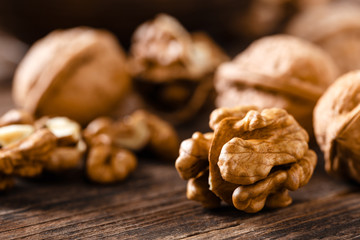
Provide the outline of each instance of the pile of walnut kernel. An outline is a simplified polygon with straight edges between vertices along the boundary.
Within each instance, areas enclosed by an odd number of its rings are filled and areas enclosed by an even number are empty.
[[[13,187],[14,177],[33,177],[41,174],[43,170],[51,172],[60,172],[71,169],[85,167],[88,178],[94,182],[103,183],[111,183],[123,180],[133,172],[137,165],[137,159],[134,152],[147,148],[157,153],[160,157],[174,159],[178,149],[178,139],[175,131],[170,125],[157,117],[145,111],[137,111],[123,119],[115,121],[108,118],[98,118],[91,122],[83,131],[78,123],[66,117],[45,117],[35,120],[31,114],[22,110],[11,110],[3,115],[0,119],[0,191]]]

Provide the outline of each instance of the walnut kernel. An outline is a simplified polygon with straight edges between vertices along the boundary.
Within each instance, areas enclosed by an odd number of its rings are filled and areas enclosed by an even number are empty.
[[[284,207],[292,203],[292,199],[288,194],[288,190],[294,191],[307,184],[314,170],[317,158],[315,153],[308,149],[308,134],[285,110],[274,108],[257,111],[255,107],[238,107],[231,109],[217,109],[212,113],[210,122],[214,130],[214,134],[208,134],[208,139],[203,138],[200,133],[195,133],[192,139],[185,140],[181,146],[180,155],[176,162],[176,167],[181,177],[189,180],[187,194],[188,198],[201,202],[204,207],[218,207],[220,199],[240,210],[247,212],[256,212],[261,210],[265,205],[269,207]]]

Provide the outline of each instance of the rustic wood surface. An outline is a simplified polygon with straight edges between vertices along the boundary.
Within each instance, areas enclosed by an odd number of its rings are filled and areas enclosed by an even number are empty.
[[[360,238],[360,185],[331,179],[323,170],[323,159],[320,155],[319,164],[309,184],[297,192],[292,193],[294,201],[292,205],[286,208],[273,210],[267,209],[255,214],[246,214],[225,205],[215,210],[205,210],[198,203],[185,199],[186,182],[180,179],[172,163],[165,163],[143,155],[140,160],[139,169],[125,182],[109,186],[96,185],[87,181],[80,170],[56,176],[48,174],[39,178],[19,181],[14,189],[0,194],[0,239],[104,239],[225,239],[229,238],[246,239],[316,239],[320,238],[343,239]],[[207,114],[205,110],[196,121],[178,129],[182,138],[190,137],[194,129],[207,130]],[[9,85],[0,83],[0,114],[13,107]]]

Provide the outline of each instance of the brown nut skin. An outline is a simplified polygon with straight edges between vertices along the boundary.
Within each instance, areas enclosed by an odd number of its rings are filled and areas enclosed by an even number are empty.
[[[46,116],[37,120],[35,123],[36,128],[41,129],[47,129],[53,133],[56,138],[56,146],[48,160],[44,163],[44,167],[47,171],[54,172],[59,172],[67,170],[76,168],[81,166],[83,161],[83,156],[86,150],[86,145],[81,136],[81,126],[76,122],[66,117],[57,117],[51,118]]]
[[[308,40],[318,45],[331,55],[338,66],[341,74],[343,74],[360,68],[360,57],[358,53],[360,52],[360,24],[359,20],[360,10],[360,6],[358,1],[339,1],[322,5],[315,8],[309,8],[295,16],[286,29],[288,33]]]
[[[282,108],[286,110],[296,118],[298,122],[310,132],[312,128],[312,110],[317,100],[329,85],[335,80],[338,71],[336,66],[331,58],[328,54],[318,47],[301,39],[287,35],[276,35],[262,38],[252,43],[245,51],[241,53],[231,62],[221,64],[216,72],[215,81],[215,88],[218,94],[216,101],[217,107],[233,107],[239,105],[255,105],[261,109],[275,107]]]
[[[188,180],[197,176],[197,175],[208,167],[208,156],[211,143],[213,137],[213,133],[209,133],[203,134],[199,132],[195,132],[191,137],[193,138],[184,140],[180,145],[179,156],[176,160],[175,166],[181,178],[185,180]]]
[[[179,123],[190,118],[200,109],[207,99],[212,87],[212,82],[213,74],[217,66],[222,62],[228,59],[226,55],[205,33],[197,33],[191,34],[174,18],[165,14],[160,14],[153,20],[145,23],[138,27],[134,34],[132,42],[130,67],[135,80],[135,87],[146,100],[148,107],[159,114],[166,119],[174,123]]]
[[[189,179],[188,183],[187,184],[187,190],[186,194],[188,199],[200,202],[204,208],[216,208],[220,206],[221,200],[220,198],[216,196],[213,192],[209,190],[209,185],[208,180],[209,174],[208,170],[207,170],[203,172],[197,177]]]
[[[137,160],[134,154],[124,149],[113,147],[111,140],[108,135],[102,134],[97,136],[94,140],[89,152],[86,164],[86,171],[89,179],[95,182],[105,184],[112,183],[124,180],[130,174],[134,171],[137,165]]]
[[[53,116],[66,116],[84,124],[101,115],[109,113],[120,100],[129,92],[130,78],[126,68],[125,54],[112,34],[106,31],[93,29],[85,27],[80,27],[66,30],[56,30],[34,44],[20,64],[16,71],[13,86],[13,97],[16,104],[38,116],[48,115]]]
[[[115,146],[133,151],[140,151],[146,149],[148,149],[161,158],[167,160],[172,160],[176,159],[179,147],[179,142],[177,134],[174,128],[170,124],[158,117],[144,110],[138,110],[130,115],[126,116],[122,119],[115,121],[109,118],[103,117],[98,118],[92,121],[83,132],[84,137],[89,145],[95,137],[100,134],[107,134],[112,140],[112,144]]]
[[[173,161],[175,160],[178,154],[179,144],[179,140],[176,132],[174,128],[167,122],[163,120],[155,115],[143,110],[138,110],[132,114],[132,117],[142,119],[146,123],[150,133],[149,143],[148,141],[147,147],[157,155],[163,159]]]
[[[49,130],[45,129],[40,129],[35,132],[28,137],[22,140],[10,145],[5,147],[0,150],[0,171],[7,175],[16,175],[25,177],[29,177],[34,176],[40,174],[46,161],[50,158],[52,152],[55,148],[56,144],[56,138]]]
[[[342,76],[333,83],[319,100],[314,110],[314,128],[316,139],[321,149],[324,153],[325,163],[325,169],[329,174],[346,179],[352,179],[360,183],[360,140],[359,142],[360,133],[359,129],[360,123],[360,101],[359,97],[360,85],[360,71],[354,71]]]
[[[236,107],[232,109],[217,109],[212,113],[210,122],[215,131],[207,142],[199,133],[195,133],[192,139],[185,140],[181,146],[180,155],[176,162],[176,167],[181,177],[190,180],[188,184],[188,198],[202,203],[206,207],[215,207],[219,205],[217,197],[240,210],[251,213],[260,211],[265,205],[269,207],[284,207],[292,203],[292,199],[288,194],[288,190],[294,191],[308,183],[313,173],[317,160],[316,154],[308,148],[308,134],[285,110],[275,108],[258,111],[250,107]],[[209,173],[208,182],[203,180],[207,170]],[[208,170],[205,162],[204,158],[208,158],[209,164]],[[214,198],[209,192],[218,196]],[[210,201],[205,201],[208,195]],[[209,150],[209,141],[211,145]],[[208,155],[205,154],[208,149]]]

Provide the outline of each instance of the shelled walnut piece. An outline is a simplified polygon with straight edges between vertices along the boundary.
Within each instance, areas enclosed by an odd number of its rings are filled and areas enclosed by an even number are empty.
[[[168,120],[178,123],[188,119],[194,115],[202,106],[208,97],[209,93],[212,88],[212,82],[213,74],[217,66],[222,62],[228,59],[225,53],[204,33],[198,33],[190,34],[184,28],[176,19],[164,14],[160,14],[153,20],[145,23],[138,27],[134,34],[132,42],[130,67],[135,80],[135,87],[148,102],[150,106]]]
[[[216,73],[215,80],[215,88],[218,94],[216,101],[217,107],[233,107],[239,105],[255,105],[261,108],[269,108],[274,107],[283,108],[293,115],[302,126],[310,132],[312,131],[312,111],[317,100],[325,90],[336,78],[338,71],[336,66],[330,56],[321,49],[316,46],[301,39],[287,35],[275,35],[262,38],[251,44],[246,50],[241,53],[231,62],[224,63],[220,65]]]
[[[130,76],[126,69],[126,57],[114,35],[104,30],[100,30],[84,27],[54,31],[33,45],[19,65],[14,76],[13,91],[14,103],[37,116],[65,116],[75,120],[82,124],[86,124],[95,118],[108,113],[113,110],[120,100],[124,99],[129,92],[130,84]]]
[[[201,202],[204,207],[218,207],[221,200],[246,212],[258,212],[265,206],[270,207],[284,207],[291,204],[292,200],[288,194],[288,190],[296,190],[308,183],[316,164],[316,155],[313,151],[308,149],[308,134],[285,110],[275,108],[258,111],[256,107],[237,107],[230,109],[221,108],[214,111],[210,117],[210,126],[215,132],[205,134],[195,133],[191,139],[186,140],[181,144],[180,155],[176,161],[176,167],[181,177],[189,181],[187,193],[188,198]]]
[[[65,117],[44,117],[40,119],[35,123],[37,128],[45,128],[49,130],[53,133],[56,138],[56,146],[51,155],[48,161],[44,162],[44,168],[49,171],[54,172],[59,172],[64,170],[73,169],[81,166],[84,153],[86,149],[86,145],[81,135],[81,126],[76,122]]]
[[[346,179],[352,179],[360,184],[360,100],[359,96],[360,86],[360,71],[358,70],[346,74],[337,79],[327,90],[319,100],[314,110],[314,128],[316,139],[321,149],[324,153],[325,163],[325,169],[329,174]]]
[[[13,176],[31,177],[41,173],[44,165],[50,157],[52,152],[56,145],[56,137],[47,129],[36,129],[33,124],[34,124],[31,115],[22,111],[12,110],[5,114],[0,119],[1,126],[0,129],[0,191],[13,185]]]
[[[172,126],[154,115],[142,110],[138,110],[125,118],[117,121],[104,117],[98,118],[92,121],[83,132],[84,137],[89,147],[89,152],[86,165],[88,175],[91,180],[102,183],[118,181],[123,179],[135,169],[136,165],[136,156],[130,151],[139,151],[147,148],[162,158],[170,160],[176,158],[179,144],[177,135]],[[124,164],[123,168],[120,172],[120,164]]]
[[[316,44],[321,47],[332,56],[339,68],[341,73],[345,73],[360,68],[360,55],[358,54],[360,51],[360,23],[359,19],[360,13],[360,5],[358,1],[339,1],[326,4],[323,4],[317,7],[309,8],[298,14],[289,24],[287,30],[288,33],[308,40]]]

